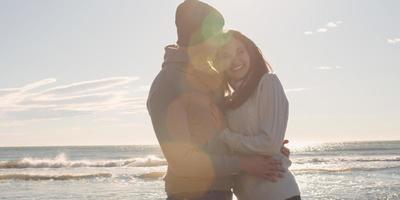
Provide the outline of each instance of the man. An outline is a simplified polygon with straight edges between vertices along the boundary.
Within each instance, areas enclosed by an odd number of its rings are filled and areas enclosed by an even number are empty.
[[[168,169],[165,178],[165,188],[169,200],[189,199],[204,200],[232,200],[231,190],[234,176],[241,171],[253,175],[273,180],[279,178],[281,170],[280,162],[268,157],[252,156],[240,156],[231,154],[228,148],[216,137],[226,126],[218,105],[221,98],[219,94],[219,78],[211,68],[208,61],[212,58],[221,41],[218,36],[222,31],[224,24],[224,18],[216,9],[207,4],[197,0],[187,0],[178,6],[176,13],[176,23],[178,38],[177,45],[170,45],[165,48],[164,62],[161,70],[153,82],[148,98],[147,105],[156,135],[168,164]]]

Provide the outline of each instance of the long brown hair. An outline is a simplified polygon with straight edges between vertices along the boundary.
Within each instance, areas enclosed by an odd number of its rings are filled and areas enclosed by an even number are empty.
[[[249,70],[244,78],[243,83],[237,88],[233,91],[225,72],[223,73],[225,77],[224,86],[224,92],[223,90],[225,96],[224,100],[224,104],[226,109],[233,109],[237,108],[243,104],[254,92],[258,86],[259,82],[264,74],[272,72],[272,69],[269,64],[264,58],[260,50],[254,42],[244,35],[238,31],[231,30],[226,33],[227,38],[232,38],[236,39],[243,44],[245,48],[249,54],[250,60],[250,66]]]

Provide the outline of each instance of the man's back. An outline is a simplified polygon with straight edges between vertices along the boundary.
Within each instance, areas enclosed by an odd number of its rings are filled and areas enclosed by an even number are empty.
[[[166,184],[166,190],[168,194],[183,194],[188,193],[201,195],[201,194],[211,190],[222,191],[229,191],[232,185],[232,175],[238,173],[239,169],[239,159],[235,156],[229,155],[229,150],[216,136],[219,132],[217,121],[219,115],[221,114],[216,106],[214,97],[203,80],[199,80],[198,75],[200,74],[194,72],[188,67],[189,59],[185,51],[173,46],[168,46],[166,49],[165,60],[163,68],[153,83],[150,92],[147,105],[153,124],[154,129],[161,147],[169,165],[167,174],[165,178]]]

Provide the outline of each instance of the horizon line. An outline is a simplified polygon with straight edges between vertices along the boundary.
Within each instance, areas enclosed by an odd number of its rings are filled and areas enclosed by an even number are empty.
[[[159,146],[159,144],[157,143],[146,143],[142,144],[98,144],[78,145],[30,145],[10,146],[0,146],[0,148],[15,148],[22,147],[20,148],[39,147],[86,147],[113,146]],[[331,144],[340,143],[348,143],[361,142],[359,143],[366,142],[400,142],[400,139],[389,139],[387,140],[350,140],[342,141],[322,142],[324,141],[311,142],[308,144],[305,145]]]

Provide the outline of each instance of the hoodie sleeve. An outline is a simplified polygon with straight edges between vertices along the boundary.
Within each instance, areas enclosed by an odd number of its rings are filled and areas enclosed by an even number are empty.
[[[196,110],[202,110],[202,106],[196,103],[196,98],[189,98],[192,89],[184,87],[188,84],[181,83],[181,76],[175,76],[176,72],[172,72],[174,76],[168,75],[163,75],[157,78],[150,91],[147,105],[156,135],[169,166],[169,170],[179,177],[200,178],[211,178],[229,176],[239,172],[239,157],[226,154],[217,154],[204,150],[204,145],[201,140],[201,134],[215,134],[215,130],[211,129],[210,121],[201,116],[203,112],[192,112]],[[196,126],[204,129],[194,129],[190,120],[203,118],[203,120],[198,120]],[[164,80],[166,76],[169,80]]]
[[[202,138],[207,134],[212,135],[216,134],[216,130],[212,128],[212,122],[210,117],[201,116],[204,111],[199,111],[203,108],[195,102],[193,102],[193,99],[185,96],[181,96],[171,103],[167,112],[167,128],[170,134],[170,138],[167,142],[162,144],[164,153],[169,165],[169,167],[175,174],[187,177],[209,178],[233,175],[239,173],[239,158],[236,156],[232,156],[221,154],[213,154],[206,151],[201,147],[208,142],[199,140],[196,136],[201,134]],[[192,123],[189,121],[192,116],[188,116],[189,112],[192,115],[198,115],[195,128],[191,127]],[[196,113],[190,112],[194,110],[200,110]],[[204,120],[197,120],[200,118]]]
[[[234,132],[228,129],[225,129],[220,136],[223,141],[234,150],[245,153],[253,153],[267,155],[272,155],[280,152],[281,146],[282,146],[286,130],[288,115],[288,102],[282,86],[279,80],[275,74],[267,74],[261,79],[256,95],[257,116],[259,129],[259,134],[252,135]]]

